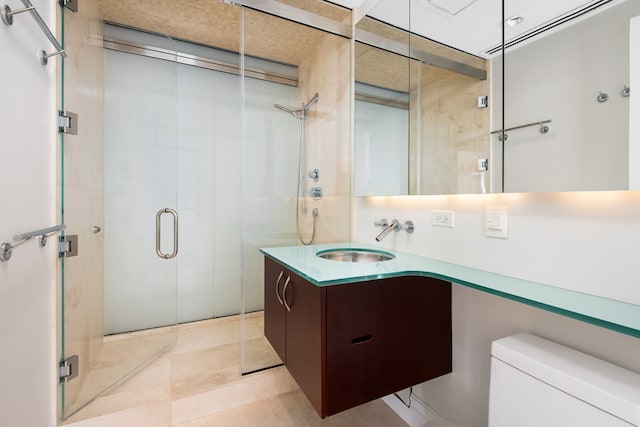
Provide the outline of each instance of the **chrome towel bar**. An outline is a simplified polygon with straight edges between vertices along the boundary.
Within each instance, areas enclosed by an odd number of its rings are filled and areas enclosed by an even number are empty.
[[[502,141],[504,134],[504,138],[506,141],[507,137],[506,132],[533,126],[540,126],[539,130],[541,134],[545,134],[549,132],[549,127],[545,124],[553,122],[550,118],[549,120],[545,120],[526,124],[524,125],[516,126],[502,130],[491,131],[491,134],[495,134],[497,133],[502,135],[499,135],[499,140]]]
[[[13,241],[18,243],[12,245],[11,243],[5,242],[0,245],[0,261],[6,262],[11,258],[13,249],[35,237],[40,237],[40,246],[45,247],[47,242],[47,238],[54,234],[62,230],[67,226],[64,224],[60,224],[58,225],[13,236]]]
[[[14,11],[6,4],[0,8],[0,15],[4,24],[11,26],[13,23],[13,16],[25,12],[29,12],[46,36],[56,49],[56,52],[51,53],[41,50],[39,54],[40,61],[42,65],[46,65],[50,56],[60,55],[64,58],[68,57],[63,48],[52,33],[38,12],[35,6],[33,6],[30,0],[21,0],[25,8]]]

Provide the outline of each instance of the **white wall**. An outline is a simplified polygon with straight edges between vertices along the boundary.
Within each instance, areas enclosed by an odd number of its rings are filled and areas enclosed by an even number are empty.
[[[416,226],[414,234],[393,233],[377,245],[507,275],[639,304],[640,296],[637,249],[637,238],[640,234],[640,192],[583,192],[578,193],[497,194],[491,195],[389,197],[357,198],[354,203],[353,240],[376,245],[374,238],[380,230],[372,224],[383,217],[414,221]],[[489,350],[491,340],[521,331],[530,331],[625,367],[640,373],[640,340],[460,286],[455,284],[453,292],[454,358],[454,373],[414,388],[415,394],[446,417],[467,427],[486,425],[489,378]],[[504,206],[509,207],[509,239],[485,238],[483,231],[485,207]],[[431,212],[434,208],[455,210],[455,228],[431,227]]]
[[[640,233],[640,192],[623,192],[523,193],[483,195],[394,197],[357,198],[354,225],[354,240],[374,244],[377,230],[372,223],[382,217],[415,221],[417,230],[411,235],[402,232],[390,234],[380,245],[471,267],[623,301],[640,304],[640,288],[637,284],[637,237]],[[509,208],[509,236],[508,240],[484,237],[484,208],[505,206]],[[432,209],[450,209],[455,211],[455,228],[431,227],[431,213]]]
[[[2,48],[2,65],[0,73],[4,86],[0,110],[2,133],[0,139],[0,180],[2,187],[0,194],[0,242],[10,242],[13,235],[55,225],[55,178],[56,140],[54,94],[56,65],[60,59],[52,58],[48,67],[41,66],[36,53],[42,49],[52,50],[52,46],[28,14],[15,15],[13,26],[0,25],[0,44]],[[0,340],[3,349],[0,353],[0,377],[4,380],[0,394],[0,426],[44,426],[55,425],[55,361],[55,238],[43,249],[35,240],[15,249],[11,260],[0,264]],[[34,4],[45,21],[50,25],[57,5],[52,1],[34,0]],[[14,10],[22,7],[14,1]]]
[[[487,425],[490,369],[490,345],[493,340],[520,332],[526,331],[586,353],[636,372],[640,372],[640,361],[637,356],[640,352],[640,339],[621,334],[495,296],[454,284],[452,298],[453,320],[453,373],[414,387],[414,394],[446,418],[466,427],[482,427]]]

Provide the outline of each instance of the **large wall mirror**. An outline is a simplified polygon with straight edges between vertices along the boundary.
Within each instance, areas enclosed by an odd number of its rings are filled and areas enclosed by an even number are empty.
[[[640,106],[634,105],[631,89],[640,79],[640,17],[639,0],[505,0],[504,18],[501,0],[442,1],[438,0],[379,0],[356,25],[355,195],[452,194],[640,189],[640,120],[629,120],[640,115]],[[504,51],[502,45],[503,25],[505,40]]]

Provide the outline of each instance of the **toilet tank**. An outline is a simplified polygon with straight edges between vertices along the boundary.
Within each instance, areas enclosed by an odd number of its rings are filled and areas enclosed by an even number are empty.
[[[488,427],[597,427],[640,426],[640,375],[596,358],[558,344],[527,333],[522,333],[492,342],[489,417]]]

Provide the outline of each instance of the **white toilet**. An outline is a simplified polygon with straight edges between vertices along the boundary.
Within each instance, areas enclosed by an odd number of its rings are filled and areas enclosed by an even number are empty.
[[[522,333],[493,341],[491,352],[490,400],[488,427],[597,427],[640,426],[640,375],[585,354],[527,333]],[[441,420],[427,423],[424,427],[455,427],[456,424]]]
[[[640,375],[588,355],[530,334],[522,333],[492,342],[489,418],[488,427],[531,427],[535,426],[554,427],[595,427],[640,426]]]

